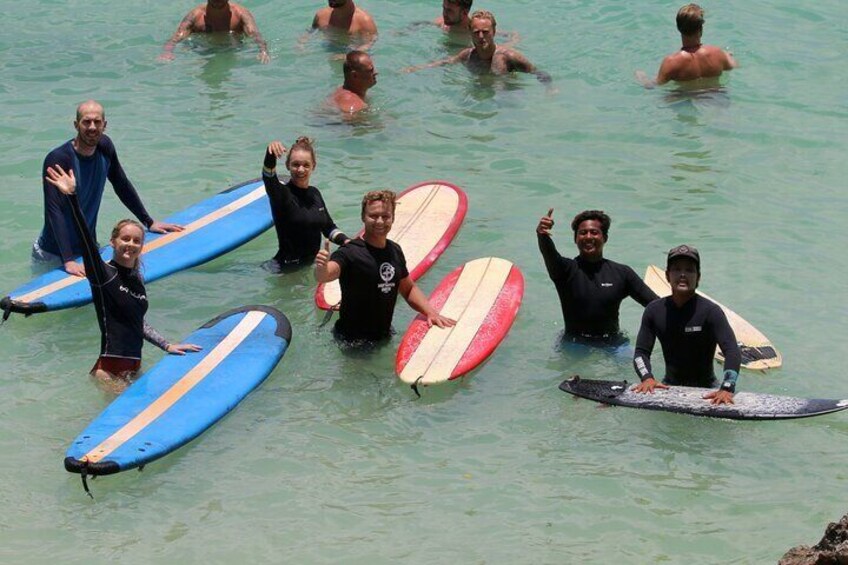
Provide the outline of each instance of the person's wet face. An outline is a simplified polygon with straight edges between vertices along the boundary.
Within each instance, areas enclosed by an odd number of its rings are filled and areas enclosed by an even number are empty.
[[[467,15],[467,10],[465,10],[457,3],[453,2],[450,0],[443,0],[442,7],[442,16],[445,25],[450,26],[456,25],[461,23],[465,15]]]
[[[380,200],[368,202],[365,207],[362,218],[364,225],[364,229],[366,236],[381,238],[387,237],[391,229],[394,218],[394,212],[390,204]]]
[[[81,144],[88,147],[95,147],[99,142],[102,136],[106,126],[106,121],[103,116],[103,109],[99,105],[93,104],[88,104],[80,107],[78,113],[78,119],[73,123],[78,133],[78,139]]]
[[[117,236],[111,240],[114,260],[120,265],[127,268],[133,268],[136,264],[144,243],[144,233],[136,224],[126,224],[120,228]]]
[[[574,236],[575,240],[580,256],[589,260],[597,260],[602,258],[605,241],[602,229],[602,223],[598,220],[591,219],[582,221],[578,226]]]
[[[694,294],[698,286],[700,276],[697,263],[692,259],[688,257],[678,257],[671,260],[667,267],[666,273],[666,277],[672,288],[673,294]]]
[[[311,175],[314,169],[315,164],[309,151],[302,148],[296,148],[291,151],[289,158],[288,168],[293,183],[300,188],[308,188]]]
[[[489,49],[494,45],[493,42],[495,30],[491,20],[484,18],[475,18],[471,20],[470,26],[470,30],[474,47],[480,49]]]
[[[358,80],[359,80],[369,88],[373,86],[377,83],[377,75],[378,75],[371,57],[363,57],[354,71]]]

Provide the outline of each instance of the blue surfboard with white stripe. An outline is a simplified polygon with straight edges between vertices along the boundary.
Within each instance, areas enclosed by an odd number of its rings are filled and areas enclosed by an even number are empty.
[[[274,308],[263,306],[245,306],[220,315],[186,337],[184,341],[202,346],[202,351],[183,355],[168,355],[151,368],[110,404],[69,446],[64,463],[66,470],[84,475],[106,475],[142,466],[167,454],[194,439],[238,405],[245,396],[261,384],[274,369],[288,348],[292,334],[291,326],[285,315]]]
[[[257,179],[237,185],[171,216],[163,221],[183,225],[185,231],[163,234],[147,233],[141,259],[143,276],[146,282],[151,282],[177,272],[209,261],[255,238],[274,225],[262,180]],[[90,286],[86,279],[69,275],[61,268],[57,268],[12,291],[0,301],[0,306],[7,317],[10,312],[29,314],[80,306],[92,301]],[[100,252],[105,262],[112,258],[112,246],[106,246]]]

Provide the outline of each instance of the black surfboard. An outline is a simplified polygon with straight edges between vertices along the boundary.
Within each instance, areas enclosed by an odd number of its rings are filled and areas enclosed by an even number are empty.
[[[733,405],[714,405],[703,398],[704,394],[714,389],[691,387],[673,386],[668,389],[657,389],[651,394],[636,393],[631,391],[632,385],[625,381],[613,381],[582,379],[578,376],[574,376],[560,383],[560,389],[573,395],[606,404],[636,408],[681,413],[709,417],[743,420],[771,420],[801,418],[821,415],[848,409],[848,399],[809,399],[748,392],[736,392]]]

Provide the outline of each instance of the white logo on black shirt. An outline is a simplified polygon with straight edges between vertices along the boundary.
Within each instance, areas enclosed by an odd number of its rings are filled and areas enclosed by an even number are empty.
[[[383,262],[380,266],[379,272],[381,277],[384,282],[378,285],[378,287],[383,293],[387,294],[391,292],[395,285],[395,284],[391,282],[395,276],[396,271],[393,265],[387,262]]]
[[[702,331],[702,326],[689,326],[685,327],[685,333],[699,332]]]

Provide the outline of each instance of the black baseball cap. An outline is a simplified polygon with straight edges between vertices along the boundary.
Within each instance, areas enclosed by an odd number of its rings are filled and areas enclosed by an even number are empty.
[[[672,260],[681,257],[686,257],[692,259],[696,264],[699,271],[700,269],[700,258],[698,250],[693,246],[683,244],[675,247],[668,251],[667,266],[671,263]]]

